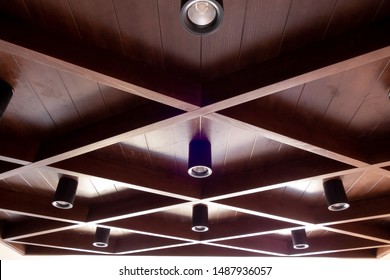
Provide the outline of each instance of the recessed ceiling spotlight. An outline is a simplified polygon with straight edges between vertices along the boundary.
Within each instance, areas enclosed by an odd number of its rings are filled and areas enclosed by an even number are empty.
[[[97,227],[96,230],[95,235],[95,239],[93,243],[93,246],[98,247],[107,247],[108,245],[109,237],[110,233],[110,229],[109,228]]]
[[[294,249],[307,249],[309,246],[305,229],[300,229],[296,230],[292,230],[291,233],[292,240]]]
[[[68,177],[61,177],[58,183],[54,196],[52,203],[53,206],[60,209],[71,209],[73,206],[77,189],[78,183],[76,179]]]
[[[208,231],[208,209],[207,205],[201,204],[197,204],[193,206],[192,221],[192,230],[196,232],[204,232]]]
[[[211,143],[207,139],[199,138],[195,138],[190,142],[189,146],[188,169],[188,174],[193,177],[198,178],[204,178],[209,176],[212,174]]]
[[[328,205],[328,209],[331,211],[340,211],[348,209],[350,206],[343,184],[343,182],[339,179],[330,179],[332,180],[325,181],[323,184],[324,190]]]
[[[180,17],[182,23],[185,28],[190,32],[197,35],[204,35],[209,34],[215,31],[221,24],[223,20],[223,13],[222,0],[182,0],[182,3]]]

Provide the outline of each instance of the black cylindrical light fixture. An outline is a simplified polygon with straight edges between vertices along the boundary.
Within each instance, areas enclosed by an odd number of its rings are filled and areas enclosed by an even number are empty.
[[[68,177],[61,177],[58,183],[57,187],[52,203],[53,206],[62,209],[69,209],[73,207],[74,202],[78,184],[78,182],[76,179]]]
[[[207,205],[201,204],[197,204],[193,206],[192,221],[192,230],[196,232],[204,232],[208,231],[208,209]]]
[[[181,21],[186,30],[194,34],[199,35],[204,35],[209,34],[215,31],[221,24],[223,20],[224,13],[223,12],[223,5],[222,0],[182,0],[180,16]]]
[[[3,115],[7,107],[8,106],[13,95],[13,88],[6,82],[2,80],[0,80],[0,120]]]
[[[292,230],[291,233],[292,240],[294,249],[305,249],[309,247],[309,246],[305,229],[299,229],[297,230]]]
[[[204,178],[210,176],[212,173],[212,162],[211,147],[211,143],[206,139],[201,139],[196,138],[191,141],[189,145],[188,169],[188,174],[193,177],[198,178]]]
[[[97,227],[95,233],[95,238],[93,244],[93,246],[98,247],[107,247],[108,245],[110,233],[110,229],[109,228]]]
[[[323,185],[324,190],[328,205],[328,209],[331,211],[340,211],[348,209],[350,206],[342,181],[339,179],[330,179],[332,180],[325,181]]]

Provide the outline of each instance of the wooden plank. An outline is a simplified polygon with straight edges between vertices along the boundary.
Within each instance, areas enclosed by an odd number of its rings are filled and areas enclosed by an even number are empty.
[[[359,223],[347,223],[345,224],[332,225],[331,227],[326,227],[327,230],[330,231],[352,236],[369,240],[390,244],[390,235],[388,231],[384,229],[372,226],[368,226],[364,224],[360,225]]]
[[[199,235],[191,230],[190,227],[191,227],[190,223],[184,223],[177,220],[171,220],[165,219],[160,216],[148,215],[141,215],[143,216],[134,217],[127,219],[122,219],[103,224],[111,227],[120,228],[152,235],[161,236],[165,236],[169,238],[181,240],[191,241],[200,240]]]
[[[187,110],[192,110],[197,108],[195,104],[199,104],[200,92],[200,86],[196,83],[190,81],[183,78],[179,79],[168,73],[161,70],[133,60],[128,59],[105,50],[81,44],[80,42],[70,40],[55,33],[45,32],[34,27],[18,21],[5,15],[1,15],[1,20],[0,24],[9,27],[0,33],[0,49],[9,53],[53,67],[64,71],[68,71],[86,78],[94,80],[100,83],[109,85],[122,90],[175,107]],[[20,34],[25,34],[25,36],[20,36]]]
[[[127,1],[115,0],[113,2],[115,9],[118,22],[119,30],[123,46],[123,53],[130,58],[146,62],[149,64],[164,68],[163,45],[162,45],[159,13],[157,1],[139,1],[135,0]]]
[[[242,35],[242,43],[239,60],[239,68],[241,69],[269,59],[278,55],[279,53],[290,5],[290,1],[277,0],[272,2],[265,0],[247,0],[245,20]]]
[[[112,1],[97,0],[92,2],[90,1],[81,1],[67,0],[68,8],[72,17],[72,22],[76,25],[80,38],[84,41],[88,42],[92,45],[96,45],[106,49],[113,50],[111,51],[123,54],[123,49],[120,31],[118,26],[116,10],[112,2]]]
[[[138,234],[131,234],[127,235],[125,234],[123,238],[118,239],[116,243],[116,252],[122,254],[131,253],[132,251],[153,250],[161,248],[161,247],[166,248],[180,244],[183,244],[183,241],[172,239],[158,237],[154,236],[150,236]]]
[[[337,212],[333,212],[329,211],[326,207],[317,208],[312,211],[314,219],[316,224],[329,225],[341,224],[345,223],[362,221],[374,219],[379,218],[390,217],[390,199],[389,195],[384,197],[381,197],[363,200],[361,201],[352,201],[350,208],[344,211]]]
[[[376,257],[380,259],[388,259],[388,258],[390,254],[390,246],[388,247],[382,247],[377,249],[377,252]]]
[[[109,253],[111,254],[115,252],[115,238],[110,238],[108,246],[104,248],[100,246],[100,248],[93,246],[94,234],[89,232],[83,232],[75,230],[69,230],[67,231],[55,232],[49,234],[24,238],[13,242],[16,242],[28,245],[35,245],[44,247],[65,249],[70,250],[81,251],[85,253],[100,253],[105,254]]]
[[[360,1],[338,0],[331,18],[328,29],[326,33],[326,37],[331,37],[337,34],[339,34],[345,31],[372,21],[381,5],[383,1],[381,0],[364,0]]]
[[[51,29],[53,29],[54,26],[60,30],[60,33],[65,34],[71,38],[76,39],[81,39],[80,34],[77,26],[75,22],[67,0],[63,0],[53,1],[48,2],[44,0],[33,0],[31,1],[24,1],[24,4],[28,10],[28,13],[31,17],[34,23],[45,27]]]
[[[210,225],[210,230],[202,234],[202,240],[210,242],[221,242],[225,243],[224,240],[227,240],[240,238],[244,238],[261,235],[269,234],[276,231],[281,230],[297,227],[297,225],[292,223],[288,223],[276,220],[260,218],[261,217],[245,217],[236,221],[219,223]]]
[[[342,72],[389,56],[390,50],[390,36],[387,31],[390,25],[390,20],[383,20],[366,26],[309,46],[296,51],[247,68],[204,84],[202,93],[207,106],[219,101],[214,107],[214,111],[246,102],[252,100],[289,88],[305,83]],[[284,68],[284,72],[279,70]]]
[[[251,193],[263,190],[283,187],[290,182],[310,178],[325,178],[342,174],[345,172],[354,172],[354,169],[349,166],[338,162],[315,156],[307,156],[309,157],[292,160],[287,162],[282,162],[276,165],[265,166],[235,174],[215,177],[211,176],[205,179],[203,183],[204,188],[202,194],[203,198],[210,198],[215,199],[221,196],[224,197],[235,196],[246,193]],[[315,170],[312,166],[316,166]]]
[[[95,82],[85,79],[67,72],[59,72],[59,75],[70,98],[78,114],[79,119],[79,123],[72,126],[73,127],[79,127],[90,124],[90,123],[97,122],[105,118],[109,117],[109,113],[100,90],[99,85]]]
[[[291,3],[284,32],[283,41],[281,47],[281,52],[283,53],[301,48],[307,45],[308,43],[318,41],[322,39],[326,31],[335,6],[338,0],[324,1],[318,1],[314,2],[311,0],[303,0],[297,1],[293,0]]]
[[[172,0],[158,0],[158,11],[160,22],[161,37],[163,49],[164,66],[166,70],[180,76],[189,77],[194,80],[198,81],[200,80],[201,60],[201,38],[186,31],[181,24],[179,18],[179,14],[181,6],[180,1]],[[195,94],[190,90],[187,95]],[[198,96],[200,102],[201,95]],[[200,105],[200,103],[192,103],[196,104]]]
[[[77,202],[77,198],[72,211],[65,211],[60,209],[54,208],[51,204],[51,199],[43,197],[29,195],[18,192],[12,192],[8,191],[0,190],[0,205],[1,210],[21,215],[65,222],[72,223],[76,223],[85,222],[87,218],[88,207]],[[16,200],[19,203],[15,203]]]
[[[117,181],[130,184],[130,187],[134,189],[181,199],[191,200],[195,198],[200,198],[200,187],[199,182],[192,180],[188,177],[182,177],[169,175],[168,177],[166,173],[155,171],[147,167],[138,166],[128,166],[119,164],[116,162],[105,161],[96,157],[86,156],[80,156],[63,161],[54,164],[53,167],[58,168],[60,173],[75,172],[78,174],[85,174]]]
[[[16,16],[23,19],[23,20],[31,22],[32,18],[24,0],[15,0],[13,1],[0,1],[0,9],[2,12],[6,12],[10,14],[11,15]]]
[[[69,95],[57,70],[35,62],[18,57],[16,60],[21,70],[28,80],[34,92],[44,108],[43,112],[47,111],[50,118],[54,123],[55,127],[54,131],[59,132],[69,131],[76,123],[80,121],[79,115]],[[50,95],[46,94],[49,90]]]
[[[224,257],[231,256],[257,256],[255,257],[264,256],[268,256],[259,252],[255,252],[240,250],[235,250],[231,248],[222,247],[222,245],[206,244],[208,245],[200,244],[193,244],[189,243],[179,247],[167,248],[167,249],[142,252],[133,254],[131,255],[137,255],[168,256],[211,256],[209,255],[216,256]]]
[[[321,254],[325,254],[342,251],[359,250],[361,249],[376,248],[384,245],[382,243],[370,240],[362,239],[345,235],[334,235],[332,236],[324,236],[320,238],[313,238],[308,240],[309,244],[309,248],[302,250],[294,250],[291,245],[289,252],[289,256],[308,256]]]
[[[288,252],[287,242],[265,236],[254,236],[256,237],[241,238],[229,240],[218,242],[220,244],[231,246],[238,248],[244,248],[248,249],[261,251],[265,252],[283,254],[287,254]]]
[[[216,201],[216,203],[224,205],[228,209],[232,209],[241,212],[257,216],[271,219],[293,224],[304,225],[309,223],[313,223],[313,218],[308,207],[303,205],[270,198],[260,192],[260,193],[237,197],[229,198]]]
[[[334,136],[334,134],[328,133],[326,130],[317,128],[313,129],[305,126],[292,119],[281,118],[265,111],[259,111],[256,103],[246,103],[246,104],[222,111],[217,115],[213,115],[210,117],[216,120],[220,119],[229,122],[231,125],[254,131],[267,138],[313,153],[357,167],[362,167],[367,165],[366,160],[366,156],[358,143],[352,140]]]
[[[3,228],[2,235],[2,239],[8,241],[12,241],[24,238],[52,233],[54,232],[66,230],[71,229],[75,227],[79,227],[79,225],[69,224],[62,222],[57,221],[33,219],[28,221],[24,221],[16,224],[9,224]]]
[[[380,75],[375,83],[370,90],[369,94],[359,108],[348,125],[347,129],[347,133],[353,137],[366,142],[370,141],[374,141],[379,138],[386,137],[389,131],[388,128],[390,120],[390,109],[388,105],[387,87],[386,85],[390,83],[390,60],[388,59],[386,67]]]
[[[331,101],[318,125],[319,129],[327,129],[331,133],[337,135],[341,135],[345,134],[350,123],[358,110],[366,99],[373,87],[382,73],[388,62],[388,58],[382,59],[345,72],[341,81],[337,87],[335,96]],[[370,127],[366,128],[364,129],[370,129]]]
[[[88,216],[88,221],[96,223],[109,222],[126,218],[147,214],[161,211],[165,208],[169,208],[184,201],[177,200],[178,199],[151,194],[140,194],[138,195],[132,196],[112,202],[108,204],[104,204],[104,207],[102,207],[102,203],[97,203],[91,206]]]
[[[242,38],[243,34],[246,10],[246,6],[242,0],[223,0],[224,10],[224,18],[222,24],[216,33],[201,37],[201,66],[200,73],[202,81],[207,81],[228,73],[237,70],[238,63],[240,56],[240,52],[242,45],[240,38]],[[262,17],[262,15],[258,15],[258,19]]]
[[[81,149],[85,151],[81,153],[87,152],[86,147],[92,145],[92,146],[90,151],[120,142],[120,141],[130,137],[133,130],[133,133],[138,130],[148,131],[147,127],[151,125],[157,127],[159,121],[164,121],[164,119],[169,119],[179,114],[181,111],[170,108],[157,103],[152,103],[141,107],[135,110],[103,120],[99,122],[73,131],[67,134],[54,138],[42,143],[41,148],[36,158],[39,159],[43,159],[54,156],[74,150]]]

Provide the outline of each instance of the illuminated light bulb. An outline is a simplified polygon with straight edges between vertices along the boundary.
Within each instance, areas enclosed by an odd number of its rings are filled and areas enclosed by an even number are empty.
[[[215,20],[217,12],[214,6],[209,4],[207,1],[199,1],[189,7],[188,12],[188,17],[190,21],[197,25],[201,26],[205,26],[210,24]]]

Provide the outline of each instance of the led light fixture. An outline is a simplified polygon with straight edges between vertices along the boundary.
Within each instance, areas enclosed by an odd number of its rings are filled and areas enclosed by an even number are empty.
[[[52,203],[53,206],[62,209],[69,209],[73,207],[73,205],[77,189],[78,183],[76,179],[68,177],[61,177],[58,183],[57,187]]]
[[[204,35],[209,34],[215,31],[221,24],[223,20],[223,8],[222,1],[216,0],[183,0],[182,3],[180,17],[182,23],[185,28],[190,32],[197,35]]]
[[[348,209],[350,206],[342,181],[339,179],[330,179],[332,180],[325,181],[323,185],[324,190],[328,205],[328,209],[331,211],[340,211]]]
[[[110,230],[109,228],[97,227],[95,233],[95,239],[93,243],[93,246],[98,247],[107,247],[108,245],[109,240]]]
[[[305,229],[300,229],[296,230],[292,230],[291,233],[292,240],[294,249],[307,249],[309,246]]]
[[[212,163],[211,154],[211,144],[207,139],[197,138],[191,141],[189,147],[188,170],[188,174],[193,177],[198,178],[204,178],[210,176],[212,173],[211,161]]]
[[[204,232],[208,231],[208,209],[207,205],[201,204],[197,204],[193,206],[192,221],[192,230],[196,232]]]

